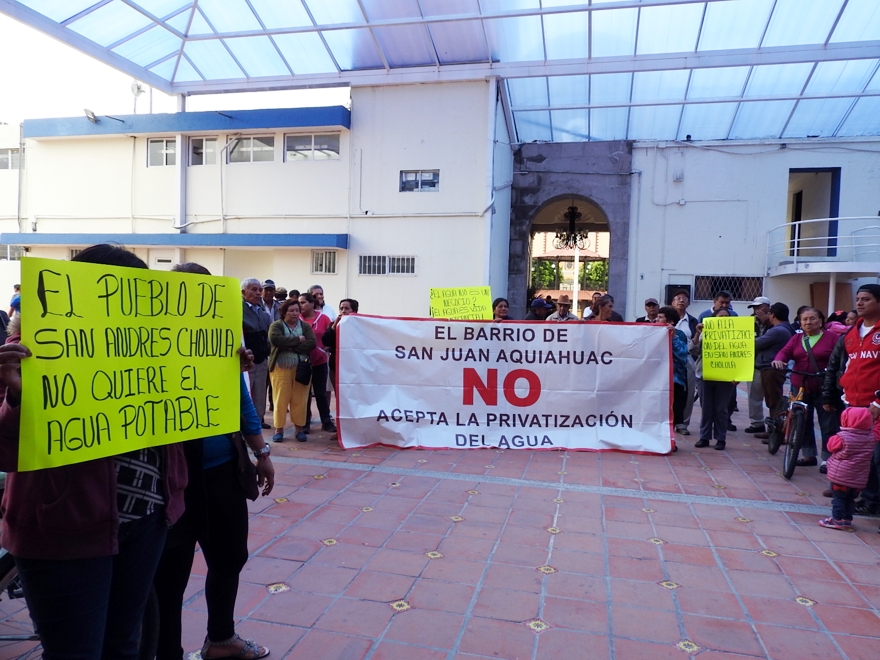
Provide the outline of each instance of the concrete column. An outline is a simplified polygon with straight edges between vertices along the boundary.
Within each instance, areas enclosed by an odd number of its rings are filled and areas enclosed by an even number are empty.
[[[836,296],[837,274],[836,272],[830,273],[829,282],[828,302],[827,313],[829,315],[835,311],[836,303]]]

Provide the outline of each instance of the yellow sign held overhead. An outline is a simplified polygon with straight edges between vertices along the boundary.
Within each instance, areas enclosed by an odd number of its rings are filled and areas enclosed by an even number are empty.
[[[139,449],[235,431],[240,425],[240,382],[238,349],[241,343],[242,306],[238,283],[235,279],[33,258],[24,258],[22,263],[22,341],[34,355],[22,361],[22,402],[18,470],[27,471],[83,462]]]
[[[708,317],[703,320],[702,349],[703,380],[728,382],[733,381],[749,382],[753,379],[755,354],[754,321],[753,317]]]
[[[492,320],[492,306],[491,289],[487,286],[480,287],[436,288],[430,288],[430,313],[432,318],[467,320]]]

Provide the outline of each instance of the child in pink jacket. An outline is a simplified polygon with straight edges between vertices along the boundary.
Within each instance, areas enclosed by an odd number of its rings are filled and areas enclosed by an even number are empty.
[[[845,410],[841,413],[840,432],[829,439],[827,446],[832,455],[827,461],[827,475],[832,484],[832,516],[819,521],[820,526],[853,532],[852,522],[855,506],[855,501],[860,491],[867,485],[874,446],[876,439],[872,431],[873,421],[869,408],[853,407]]]

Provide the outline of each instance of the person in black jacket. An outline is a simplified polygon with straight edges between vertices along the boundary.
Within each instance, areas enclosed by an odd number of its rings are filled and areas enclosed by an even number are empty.
[[[789,321],[789,309],[785,304],[778,302],[771,305],[767,317],[771,327],[760,337],[755,339],[755,368],[760,371],[765,404],[768,408],[770,417],[775,417],[781,411],[783,402],[783,388],[785,380],[785,371],[772,368],[772,363],[776,355],[796,332]],[[764,440],[769,439],[769,433],[765,432],[761,433],[755,433],[755,437]]]
[[[841,411],[843,407],[842,395],[844,391],[840,385],[840,379],[845,371],[848,360],[848,355],[844,344],[845,332],[839,339],[832,352],[825,372],[821,391],[823,408],[829,411],[836,410]]]
[[[251,396],[263,429],[272,428],[262,420],[266,410],[268,381],[268,359],[270,352],[270,348],[268,340],[268,329],[273,320],[264,309],[261,294],[261,284],[259,280],[252,278],[241,281],[241,287],[243,302],[243,332],[245,345],[254,355],[254,365],[248,373],[250,384]]]

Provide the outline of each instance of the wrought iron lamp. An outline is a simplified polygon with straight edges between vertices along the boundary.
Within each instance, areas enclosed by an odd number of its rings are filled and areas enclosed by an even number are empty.
[[[574,205],[568,207],[567,211],[563,214],[563,218],[568,221],[568,230],[557,230],[553,244],[556,249],[572,249],[576,247],[580,249],[585,249],[589,246],[588,232],[584,230],[578,230],[576,225],[578,220],[583,216]]]

